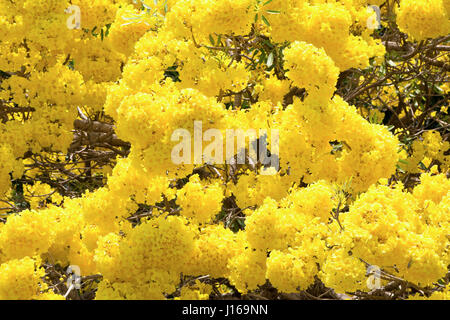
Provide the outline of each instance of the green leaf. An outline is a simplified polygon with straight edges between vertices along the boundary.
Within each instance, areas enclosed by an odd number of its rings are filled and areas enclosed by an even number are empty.
[[[444,93],[444,90],[437,85],[433,85],[433,87],[437,93],[441,94]]]
[[[266,10],[267,13],[272,14],[279,14],[282,12],[278,10]]]
[[[258,63],[262,63],[262,62],[266,61],[266,53],[263,51],[261,51],[261,55],[259,56]]]
[[[210,33],[209,38],[209,39],[212,45],[214,46],[215,44],[214,39],[211,35]]]
[[[272,2],[272,0],[269,0],[267,1],[263,4],[264,6]]]
[[[394,61],[390,60],[387,61],[387,62],[389,66],[394,67],[396,67],[396,63]]]
[[[75,68],[75,61],[72,59],[73,60],[69,61],[68,66],[69,69],[74,70]]]
[[[137,16],[133,17],[128,17],[122,16],[122,19],[127,20],[135,20],[141,18],[139,17],[135,17]]]
[[[258,14],[255,14],[254,22],[256,23],[258,19]]]
[[[269,42],[271,41],[265,40],[264,39],[263,44],[264,44],[271,48],[272,50],[274,47],[274,45]]]
[[[378,123],[378,116],[375,112],[370,119],[371,124],[372,123],[376,123],[374,124]]]
[[[423,170],[427,170],[428,169],[425,165],[425,163],[424,165],[421,161],[419,164],[419,167]]]
[[[271,52],[268,57],[267,62],[268,63],[266,63],[269,68],[273,65],[274,60],[274,56],[272,52]]]
[[[270,23],[269,22],[263,14],[261,17],[261,18],[266,25],[269,26],[270,26]]]

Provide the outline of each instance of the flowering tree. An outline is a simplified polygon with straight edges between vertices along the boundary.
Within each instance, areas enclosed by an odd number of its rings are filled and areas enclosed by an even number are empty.
[[[450,40],[450,2],[445,0],[308,0],[177,0],[155,1],[99,0],[0,0],[0,299],[200,299],[233,297],[301,299],[315,298],[354,299],[449,299],[450,215],[448,83]],[[230,149],[228,132],[249,132],[249,147]],[[79,278],[76,286],[66,281],[68,266]],[[268,158],[276,159],[277,167],[267,165]],[[173,161],[181,150],[183,162]],[[173,138],[178,129],[185,135]],[[227,158],[219,150],[227,150]]]

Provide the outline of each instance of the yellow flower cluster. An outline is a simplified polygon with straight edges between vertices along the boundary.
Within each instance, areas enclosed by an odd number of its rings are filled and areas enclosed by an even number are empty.
[[[333,94],[339,73],[339,69],[335,66],[333,61],[326,53],[324,49],[319,49],[313,45],[305,42],[293,42],[290,48],[284,49],[284,55],[288,71],[287,76],[292,80],[294,84],[300,88],[305,88],[309,94],[308,98],[318,104],[329,100]]]
[[[180,297],[174,299],[179,300],[207,300],[212,291],[212,286],[207,284],[205,284],[197,280],[194,284],[189,285],[182,288],[180,293]]]
[[[196,175],[190,176],[189,182],[184,187],[177,191],[177,202],[182,209],[181,214],[186,217],[192,219],[201,223],[208,222],[218,214],[221,208],[221,204],[223,197],[223,193],[221,187],[216,183],[203,186],[197,173]]]
[[[379,42],[368,36],[370,32],[365,25],[368,18],[367,10],[365,5],[375,3],[363,1],[350,0],[344,1],[337,1],[275,0],[260,9],[262,10],[272,10],[281,13],[268,16],[271,30],[271,36],[276,42],[291,41],[305,41],[319,48],[323,48],[334,61],[336,65],[341,71],[354,67],[366,67],[369,63],[369,58],[383,55],[385,49]],[[359,26],[363,31],[353,34],[351,29],[352,23]]]
[[[433,164],[434,169],[437,169],[435,165],[439,164],[443,173],[450,169],[450,155],[444,154],[450,149],[450,143],[447,141],[443,141],[439,132],[432,130],[424,132],[419,139],[414,140],[411,147],[412,151],[409,156],[405,150],[401,151],[402,161],[398,164],[405,172],[418,173],[423,172],[424,169],[429,170],[433,168],[429,166]]]
[[[415,295],[410,297],[409,300],[450,300],[450,291],[448,288],[442,291],[436,291],[432,293],[429,297],[425,297],[418,294]]]
[[[246,293],[250,290],[258,289],[258,285],[263,285],[266,280],[266,269],[267,271],[266,263],[267,255],[266,251],[254,249],[254,248],[247,247],[237,255],[229,259],[227,267],[229,271],[229,275],[228,277],[233,285],[240,291],[238,292]]]
[[[39,255],[48,251],[55,237],[55,218],[53,209],[46,212],[38,211],[30,211],[26,210],[19,215],[10,216],[1,231],[0,238],[0,250],[7,260]]]
[[[363,275],[364,265],[354,259],[359,259],[393,273],[407,280],[423,286],[430,285],[445,275],[449,263],[448,240],[449,229],[448,210],[448,201],[450,186],[449,180],[443,174],[434,176],[424,175],[420,185],[415,188],[412,194],[403,190],[401,184],[390,187],[382,185],[370,187],[368,191],[360,196],[350,207],[349,212],[342,215],[342,226],[345,231],[336,238],[336,254],[329,256],[332,261],[324,263],[327,267],[323,271],[327,276],[326,284],[334,286],[340,282],[334,277],[338,278],[348,274],[358,274]],[[343,260],[335,260],[338,255],[344,256]],[[351,271],[356,265],[361,267]],[[361,276],[358,281],[365,282]]]
[[[229,229],[225,229],[221,224],[206,226],[200,229],[193,244],[194,248],[193,252],[189,254],[188,261],[186,267],[186,274],[190,274],[195,276],[208,275],[215,278],[226,277],[229,272],[227,265],[229,260],[238,254],[243,250],[245,245],[244,234],[242,233],[234,233]]]
[[[246,34],[250,32],[255,13],[253,3],[255,2],[251,0],[225,0],[221,1],[201,0],[194,0],[190,1],[184,0],[179,0],[171,10],[169,19],[174,21],[170,22],[182,29],[182,25],[192,29],[196,36],[203,40],[207,39],[209,34]]]
[[[154,14],[149,14],[145,12],[141,12],[135,9],[130,5],[119,9],[116,14],[116,18],[109,31],[108,39],[111,43],[111,47],[116,51],[120,52],[127,56],[131,55],[133,53],[135,44],[148,30],[156,30],[161,23],[162,16]]]
[[[230,190],[233,194],[239,207],[243,209],[255,206],[261,206],[267,196],[278,201],[286,196],[292,181],[290,177],[286,175],[285,176],[275,175],[258,175],[254,172],[247,171],[247,174],[240,177],[237,183],[230,186]],[[251,214],[252,211],[248,210],[243,210],[247,214]]]
[[[414,40],[425,40],[423,39],[447,35],[450,28],[450,7],[447,0],[402,0],[397,11],[397,23],[401,31],[402,31],[410,35]]]
[[[40,291],[45,289],[45,286],[42,282],[41,278],[45,274],[44,270],[39,267],[40,262],[30,257],[26,257],[22,259],[13,259],[0,265],[0,300],[29,300],[34,298],[38,295]]]
[[[171,216],[167,217],[162,216],[146,222],[129,231],[125,238],[112,233],[100,238],[94,257],[98,269],[103,275],[106,281],[99,287],[97,299],[127,298],[132,299],[159,299],[163,298],[162,292],[170,293],[174,291],[179,277],[179,272],[183,271],[183,267],[188,261],[190,252],[194,251],[194,230],[187,224],[185,219]]]
[[[246,233],[249,245],[257,252],[248,252],[243,256],[258,257],[258,252],[271,252],[264,265],[261,261],[262,255],[259,255],[262,266],[261,270],[265,272],[265,277],[280,290],[286,292],[293,292],[300,289],[305,289],[314,282],[314,277],[318,272],[317,265],[323,261],[326,253],[324,238],[327,233],[326,223],[333,205],[332,194],[332,188],[323,182],[319,182],[309,187],[293,191],[278,204],[275,200],[267,198],[262,206],[255,211],[246,221]],[[239,283],[246,283],[251,289],[255,288],[255,281],[250,278],[247,282],[241,279],[245,276],[240,274]],[[230,263],[245,262],[244,258],[235,261],[231,260]],[[257,284],[263,284],[265,279],[261,277]]]

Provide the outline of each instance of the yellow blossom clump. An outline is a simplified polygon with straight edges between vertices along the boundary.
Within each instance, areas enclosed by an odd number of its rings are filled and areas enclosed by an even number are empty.
[[[116,17],[114,22],[111,26],[109,31],[108,40],[113,48],[127,56],[131,55],[133,52],[135,43],[147,32],[151,30],[155,30],[161,23],[162,16],[154,12],[150,13],[145,11],[140,11],[135,9],[130,5],[118,9],[116,13]]]
[[[260,86],[263,90],[260,96],[260,100],[270,100],[275,106],[279,102],[283,102],[284,95],[286,95],[289,91],[289,82],[285,80],[280,80],[273,76],[270,77],[263,80],[263,85]]]
[[[253,1],[249,0],[225,0],[213,4],[208,0],[196,0],[192,1],[177,1],[176,6],[171,9],[169,19],[176,19],[178,23],[181,23],[192,29],[194,33],[202,37],[206,37],[210,34],[228,33],[245,34],[249,32],[251,28],[251,23],[254,18],[255,11],[254,10]]]
[[[160,286],[159,283],[165,283],[174,279],[167,278],[158,274],[152,274],[154,281],[142,281],[138,283],[121,282],[119,283],[109,283],[109,281],[105,280],[100,283],[98,289],[95,299],[98,300],[162,300],[165,298],[162,293],[166,286]]]
[[[174,299],[179,300],[208,300],[209,296],[212,291],[212,286],[208,284],[203,283],[197,280],[195,283],[188,285],[190,286],[185,286],[181,289],[180,296]]]
[[[265,198],[269,197],[276,200],[280,200],[286,196],[291,183],[289,177],[276,174],[272,175],[259,175],[254,172],[247,172],[246,175],[241,176],[237,184],[230,187],[231,191],[236,198],[236,202],[240,208],[246,208],[255,206],[260,206],[264,202]]]
[[[366,269],[364,263],[356,257],[351,255],[342,248],[331,250],[327,256],[326,260],[322,266],[322,270],[320,272],[320,277],[326,286],[335,288],[336,292],[344,293],[345,292],[353,292],[357,290],[363,290],[367,288],[366,283],[367,280],[366,275]]]
[[[127,1],[119,0],[115,0],[111,1],[107,0],[96,0],[92,1],[82,0],[75,0],[70,2],[73,4],[79,6],[81,14],[81,23],[84,28],[91,29],[95,27],[102,27],[113,21],[116,11],[118,11],[119,6],[125,4]]]
[[[194,245],[193,239],[194,233],[190,226],[186,224],[185,220],[179,217],[159,217],[137,227],[130,231],[126,241],[122,243],[122,254],[121,258],[126,261],[141,261],[140,269],[144,269],[148,266],[164,269],[176,269],[181,268],[183,264],[188,258],[187,252],[193,251]]]
[[[291,193],[280,201],[282,206],[287,207],[297,212],[314,217],[318,217],[325,222],[328,220],[330,213],[334,206],[333,199],[333,190],[330,185],[323,181],[319,181],[311,185],[307,188],[301,188],[296,190],[292,190]]]
[[[274,200],[267,197],[263,204],[246,220],[246,232],[248,241],[253,248],[263,250],[276,249],[280,249],[288,246],[295,241],[295,232],[300,226],[301,219],[293,213],[283,208],[278,208],[278,203]]]
[[[9,179],[10,181],[9,173],[14,170],[14,162],[8,162],[7,159],[12,157],[13,155],[11,148],[7,145],[4,145],[0,144],[0,173],[1,177],[0,184],[0,194],[2,195],[6,193],[9,189]]]
[[[449,171],[450,165],[450,156],[445,154],[450,147],[450,142],[443,140],[439,132],[431,130],[422,134],[418,139],[414,140],[411,146],[411,155],[406,155],[404,151],[402,154],[402,162],[398,163],[400,167],[407,172],[418,173],[429,170],[432,160],[435,164],[437,161],[443,172]]]
[[[266,276],[281,292],[293,292],[301,290],[306,290],[314,281],[314,276],[318,273],[317,265],[313,259],[302,259],[302,250],[289,249],[287,252],[283,252],[276,250],[272,251],[269,258],[267,260],[267,269]]]
[[[426,285],[438,280],[445,272],[448,261],[448,253],[444,243],[449,241],[444,239],[449,227],[439,228],[427,223],[427,215],[423,214],[415,195],[420,195],[420,190],[415,194],[411,194],[402,190],[402,185],[397,185],[392,188],[387,186],[373,186],[352,205],[348,214],[343,215],[342,224],[345,231],[344,235],[350,239],[340,241],[344,243],[352,242],[347,248],[354,256],[358,257],[371,264],[383,267],[395,265],[400,275],[408,279],[414,279],[418,283]],[[439,190],[440,186],[434,184],[433,188]]]
[[[47,291],[49,292],[42,293],[38,295],[33,299],[35,300],[66,300],[63,295],[58,294],[53,292],[54,291]]]
[[[177,203],[179,203],[182,209],[181,214],[187,218],[191,218],[199,222],[208,222],[218,214],[221,208],[221,204],[223,197],[221,188],[217,183],[206,186],[203,186],[198,175],[192,175],[190,178],[188,183],[181,189],[177,193]]]
[[[312,99],[320,101],[325,101],[330,99],[334,90],[338,76],[339,70],[334,64],[333,60],[325,53],[325,51],[305,42],[294,42],[290,47],[284,51],[284,55],[286,62],[286,67],[290,70],[287,74],[294,84],[301,88],[305,88]]]
[[[39,294],[41,290],[45,289],[41,280],[45,273],[43,269],[39,267],[39,261],[29,257],[25,257],[21,259],[13,259],[0,265],[0,300],[28,300]]]
[[[50,186],[46,184],[40,183],[42,182],[37,182],[32,186],[28,188],[27,189],[27,193],[29,193],[29,202],[32,210],[33,209],[37,209],[40,205],[45,208],[46,204],[46,201],[51,197],[54,192]]]
[[[441,291],[435,290],[429,297],[425,296],[418,294],[418,293],[410,297],[408,300],[450,300],[450,291],[447,286],[447,288]]]
[[[175,290],[175,285],[178,279],[178,274],[183,268],[194,248],[194,232],[186,223],[185,219],[171,216],[167,217],[162,216],[151,220],[129,231],[127,239],[113,234],[100,238],[98,247],[95,251],[94,260],[100,272],[105,276],[106,280],[99,288],[97,299],[151,299],[162,298],[162,292],[171,292]],[[135,266],[131,271],[127,267],[130,263]]]
[[[19,259],[28,256],[38,255],[46,252],[53,243],[55,235],[55,211],[48,208],[46,213],[35,211],[24,210],[20,215],[16,215],[9,217],[0,234],[0,251],[9,259]]]
[[[264,284],[266,280],[266,265],[267,253],[262,250],[258,250],[247,246],[244,251],[231,258],[228,263],[229,274],[229,278],[231,282],[240,292],[245,293],[251,290],[257,289],[258,286]]]
[[[217,278],[226,276],[228,273],[227,264],[229,260],[240,252],[244,246],[245,242],[242,235],[233,233],[230,229],[226,229],[221,225],[211,225],[201,228],[195,240],[191,245],[195,246],[187,258],[186,265],[186,273],[196,276],[204,274],[208,274],[213,277]]]
[[[443,174],[434,175],[428,174],[423,174],[421,177],[421,182],[418,186],[413,189],[413,194],[422,206],[425,208],[430,201],[436,203],[434,204],[439,204],[448,193],[450,189],[450,180]]]
[[[447,35],[450,28],[450,18],[448,10],[448,1],[444,0],[402,0],[397,11],[397,23],[401,31],[406,33],[416,40],[423,40],[427,38],[430,38]]]

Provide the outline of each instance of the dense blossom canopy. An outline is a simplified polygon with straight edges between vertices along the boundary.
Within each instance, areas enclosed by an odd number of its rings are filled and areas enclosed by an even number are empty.
[[[367,266],[376,266],[382,270],[381,286],[395,280],[403,291],[395,297],[449,299],[450,215],[448,84],[449,52],[450,0],[367,1],[363,0],[177,0],[153,1],[109,0],[0,0],[0,299],[63,299],[67,291],[65,269],[70,265],[80,266],[83,286],[68,298],[105,299],[207,299],[213,294],[253,294],[271,286],[281,294],[298,293],[320,283],[337,294],[369,297]],[[203,134],[211,129],[265,130],[270,151],[273,128],[279,131],[279,168],[266,169],[257,158],[245,164],[173,163],[172,150],[179,142],[171,138],[177,128],[189,131],[194,151],[195,121],[201,121]],[[369,4],[381,7],[381,28],[373,31],[366,22],[377,12],[366,9]],[[70,5],[80,8],[80,28],[68,28],[68,19],[78,19],[75,11],[66,11]]]

